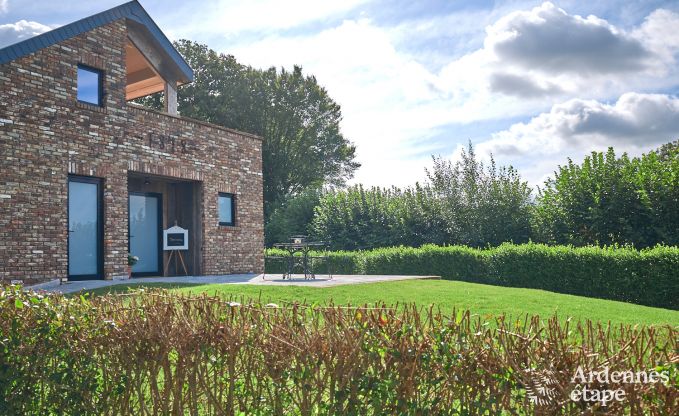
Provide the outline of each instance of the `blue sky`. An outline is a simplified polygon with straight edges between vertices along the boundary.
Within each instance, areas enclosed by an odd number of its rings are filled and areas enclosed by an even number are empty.
[[[204,43],[217,51],[233,54],[240,62],[258,67],[302,65],[306,72],[313,74],[343,108],[342,132],[357,145],[358,159],[363,165],[353,181],[373,185],[408,185],[424,179],[424,168],[430,165],[431,153],[455,158],[470,139],[484,159],[492,153],[499,164],[512,164],[534,185],[539,184],[569,157],[579,161],[591,150],[603,150],[609,146],[636,155],[679,137],[679,30],[679,2],[657,1],[456,1],[356,0],[332,1],[300,0],[204,1],[146,0],[141,3],[171,39],[185,38]],[[0,0],[0,47],[123,3],[119,1],[36,1]]]

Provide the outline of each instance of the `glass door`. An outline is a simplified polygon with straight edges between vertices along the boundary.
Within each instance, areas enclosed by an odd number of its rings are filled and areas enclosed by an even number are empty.
[[[70,176],[68,187],[68,276],[69,280],[103,279],[103,234],[101,180],[96,178]]]
[[[132,276],[157,276],[162,275],[162,253],[161,249],[162,227],[162,202],[160,194],[150,193],[141,193],[129,192],[129,246],[130,254],[139,258],[138,262],[132,267]]]

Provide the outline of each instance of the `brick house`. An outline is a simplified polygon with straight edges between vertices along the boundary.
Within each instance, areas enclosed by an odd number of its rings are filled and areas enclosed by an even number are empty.
[[[263,240],[262,138],[177,115],[177,86],[194,80],[191,69],[138,2],[133,1],[0,50],[0,281],[19,280],[29,284],[57,278],[82,279],[109,279],[127,277],[127,252],[141,258],[132,269],[134,277],[185,274],[179,263],[168,262],[169,252],[163,250],[162,231],[175,225],[188,230],[188,249],[182,252],[189,275],[212,275],[263,271]],[[165,112],[157,112],[134,105],[129,100],[164,90]]]

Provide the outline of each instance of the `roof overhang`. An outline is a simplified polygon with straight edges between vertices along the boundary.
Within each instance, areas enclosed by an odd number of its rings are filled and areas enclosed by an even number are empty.
[[[147,27],[131,20],[127,20],[128,40],[126,47],[126,74],[127,78],[126,89],[126,99],[130,100],[158,92],[163,91],[167,82],[174,86],[182,85],[190,81],[176,64],[172,58],[152,34],[148,31]]]

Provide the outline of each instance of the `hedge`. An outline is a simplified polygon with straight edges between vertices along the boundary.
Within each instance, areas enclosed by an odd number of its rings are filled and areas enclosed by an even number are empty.
[[[391,306],[271,305],[205,296],[184,296],[163,291],[97,297],[42,295],[11,287],[0,287],[0,415],[377,415],[596,414],[672,414],[679,400],[678,333],[674,327],[615,327],[589,322],[564,322],[552,317],[526,317],[516,321],[500,316],[488,322],[465,311],[441,311],[410,305]],[[637,383],[624,380],[573,382],[579,368],[586,374],[603,369],[662,374],[666,380]],[[623,401],[573,401],[571,391],[584,388],[625,392]]]
[[[399,247],[350,252],[342,251],[329,253],[334,274],[370,274],[437,275],[445,279],[505,286],[540,289],[561,293],[614,300],[679,310],[679,248],[662,246],[640,250],[627,247],[588,247],[552,246],[531,243],[518,245],[506,243],[494,248],[478,249],[462,246],[443,246],[426,245],[419,248]],[[267,273],[281,273],[284,266],[281,262],[267,261]],[[321,263],[317,269],[319,273],[327,273],[327,266]],[[277,255],[284,254],[272,249],[268,254]]]

